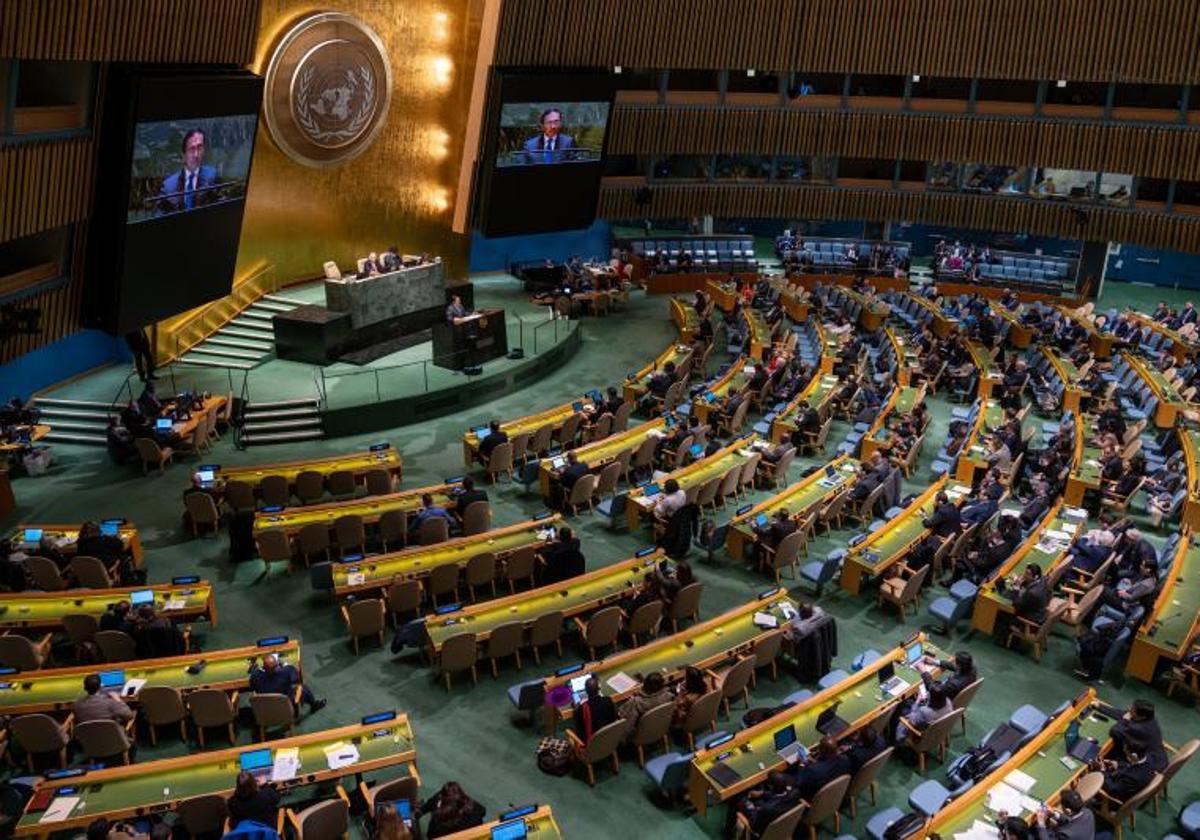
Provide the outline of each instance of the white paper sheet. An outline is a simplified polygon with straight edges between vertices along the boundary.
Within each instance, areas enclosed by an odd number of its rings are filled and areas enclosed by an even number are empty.
[[[1011,815],[1018,815],[1022,809],[1021,803],[1022,797],[1021,793],[1003,782],[1000,782],[987,793],[987,807],[994,812],[1004,812]]]
[[[967,831],[957,832],[953,835],[954,840],[994,840],[997,836],[997,827],[979,820],[975,820],[972,825]]]
[[[136,695],[147,682],[146,678],[135,678],[127,680],[122,689],[122,696],[131,696]]]
[[[334,770],[355,764],[359,759],[359,753],[355,745],[347,743],[338,743],[324,749],[329,768]]]
[[[1027,794],[1036,782],[1035,778],[1024,772],[1019,769],[1015,769],[1004,777],[1004,782],[1023,793]]]
[[[774,628],[778,626],[778,619],[774,616],[768,613],[760,612],[756,612],[752,620],[756,626],[770,628]]]
[[[77,796],[61,796],[53,799],[50,805],[39,819],[39,824],[44,824],[61,822],[68,818],[71,812],[82,799]]]
[[[287,781],[295,778],[300,767],[299,752],[298,748],[289,748],[277,750],[274,760],[271,776],[273,782]]]
[[[623,672],[619,672],[606,680],[607,685],[615,692],[619,694],[624,693],[634,688],[638,685],[638,681]]]

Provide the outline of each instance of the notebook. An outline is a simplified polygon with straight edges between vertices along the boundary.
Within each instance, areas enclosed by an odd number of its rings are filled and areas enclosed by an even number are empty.
[[[717,762],[708,771],[708,776],[723,787],[728,787],[738,782],[741,778],[741,774],[736,771],[723,762]]]

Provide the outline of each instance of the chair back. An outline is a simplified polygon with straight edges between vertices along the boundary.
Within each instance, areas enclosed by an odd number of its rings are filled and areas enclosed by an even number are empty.
[[[984,680],[982,677],[961,689],[952,700],[953,709],[961,709],[965,711],[981,687]]]
[[[198,837],[222,834],[225,821],[228,816],[227,802],[224,796],[213,794],[186,799],[178,803],[176,807],[177,820],[185,827],[191,837]]]
[[[695,502],[698,506],[702,507],[713,504],[719,491],[722,479],[718,476],[709,480],[702,485],[696,497]]]
[[[352,553],[359,553],[365,544],[365,529],[362,516],[355,514],[348,514],[337,518],[334,523],[334,532],[339,549],[343,554]]]
[[[487,472],[494,474],[502,472],[511,472],[513,461],[513,448],[511,442],[505,442],[497,445],[490,454],[487,468]]]
[[[468,586],[478,586],[490,583],[495,580],[497,571],[497,563],[495,554],[491,552],[483,552],[473,556],[468,559],[465,570],[465,581]]]
[[[216,525],[219,519],[219,513],[212,497],[208,493],[200,492],[190,492],[184,496],[185,508],[195,525]]]
[[[296,535],[300,553],[306,557],[318,554],[327,554],[331,544],[328,525],[324,522],[314,522],[303,526]]]
[[[953,728],[965,713],[964,709],[956,709],[933,722],[926,727],[913,745],[914,752],[930,752],[938,749],[949,742]]]
[[[600,440],[607,437],[611,434],[613,422],[613,415],[608,413],[603,413],[591,428],[591,440]]]
[[[796,805],[777,817],[767,825],[758,840],[791,840],[795,834],[801,819],[809,807],[808,803],[801,799]]]
[[[533,435],[531,432],[522,432],[511,437],[510,442],[512,445],[512,459],[514,464],[523,463],[528,460],[529,454],[529,445]]]
[[[103,760],[124,754],[130,747],[124,728],[114,720],[92,720],[74,726],[73,735],[89,759]]]
[[[598,481],[596,474],[588,474],[579,478],[571,488],[567,503],[573,507],[587,503],[591,499],[595,492]]]
[[[236,512],[246,512],[255,510],[256,506],[253,487],[246,482],[237,480],[227,481],[224,487],[224,500]]]
[[[835,813],[843,800],[851,781],[850,775],[844,774],[827,783],[814,794],[809,808],[802,816],[803,824],[816,826]]]
[[[798,560],[800,551],[807,536],[807,532],[799,528],[786,536],[781,540],[774,553],[772,564],[773,569],[777,571],[783,568],[794,565]]]
[[[454,592],[458,585],[460,569],[456,563],[450,562],[434,567],[429,576],[429,588],[431,597],[435,599],[441,595]]]
[[[462,526],[464,536],[483,533],[489,529],[491,517],[491,509],[488,501],[480,500],[469,504],[463,513]]]
[[[725,672],[725,676],[721,682],[721,691],[723,699],[728,699],[738,696],[744,692],[755,669],[756,661],[755,655],[751,654],[740,659]]]
[[[381,538],[390,551],[392,544],[405,542],[408,528],[407,523],[407,512],[403,510],[388,510],[381,515],[379,521],[379,530]]]
[[[662,618],[664,605],[661,600],[654,600],[643,604],[636,608],[626,625],[626,631],[635,636],[654,632]]]
[[[314,470],[305,470],[298,474],[296,480],[296,495],[302,504],[310,504],[320,501],[324,495],[324,487],[325,479],[323,474]]]
[[[14,668],[20,671],[34,671],[40,669],[43,663],[43,657],[41,653],[31,640],[24,636],[14,634],[0,635],[0,665],[9,668]]]
[[[292,557],[292,548],[286,532],[281,529],[275,528],[262,531],[258,534],[256,541],[260,557],[265,563],[290,561]]]
[[[524,635],[524,626],[522,622],[513,621],[498,625],[491,630],[486,641],[486,655],[490,660],[511,655],[521,648]]]
[[[1168,783],[1184,764],[1191,759],[1200,747],[1200,739],[1192,738],[1182,745],[1174,754],[1163,771],[1163,776],[1164,784]]]
[[[223,690],[212,688],[202,688],[187,694],[186,702],[191,718],[198,725],[204,728],[222,726],[234,720],[236,716],[236,711],[227,693]]]
[[[719,491],[719,495],[722,499],[736,492],[741,472],[740,467],[733,467],[722,477]]]
[[[141,460],[145,463],[155,464],[156,465],[160,463],[162,458],[162,451],[158,445],[152,440],[148,438],[137,438],[135,441],[135,447]]]
[[[789,446],[775,464],[773,472],[774,478],[776,485],[782,482],[786,483],[787,474],[796,456],[796,451],[794,447]]]
[[[570,444],[573,444],[578,434],[582,419],[582,415],[576,411],[566,418],[557,431],[557,438],[564,448],[568,448]]]
[[[355,637],[374,635],[382,632],[385,625],[385,612],[383,600],[376,598],[359,599],[348,605],[349,627],[350,634]]]
[[[527,445],[527,452],[535,456],[539,456],[549,450],[555,428],[553,424],[547,424],[540,427],[534,432]]]
[[[752,486],[754,482],[757,469],[762,457],[761,452],[756,452],[742,465],[739,480],[739,485],[744,486]]]
[[[1158,793],[1164,782],[1163,774],[1155,773],[1150,782],[1140,791],[1124,802],[1117,811],[1112,823],[1118,826],[1122,824],[1147,801]]]
[[[47,591],[59,591],[66,588],[66,582],[63,578],[56,564],[47,558],[32,555],[26,557],[23,562],[24,568],[32,588]]]
[[[504,560],[505,574],[505,579],[511,583],[531,579],[536,561],[536,549],[532,546],[524,546],[509,554]]]
[[[12,719],[9,724],[12,733],[17,742],[27,753],[43,753],[57,751],[67,743],[68,739],[65,730],[58,722],[48,715],[40,713],[22,715]]]
[[[703,590],[703,584],[697,580],[680,589],[671,604],[668,614],[669,618],[676,620],[697,615]]]
[[[631,401],[625,401],[618,407],[613,416],[610,433],[622,432],[628,430],[628,421],[634,405]]]
[[[760,669],[772,663],[777,657],[780,651],[785,631],[780,630],[768,634],[757,639],[752,648],[752,655],[755,660],[755,670]]]
[[[928,576],[931,565],[926,565],[913,574],[907,579],[898,599],[898,603],[906,605],[915,601],[919,594],[925,579]]]
[[[536,647],[540,647],[555,641],[561,637],[564,617],[562,611],[552,611],[538,616],[534,621],[530,630],[530,644]]]
[[[347,804],[342,798],[334,798],[309,807],[295,817],[299,826],[299,840],[333,840],[346,836],[349,826],[349,809]]]
[[[295,707],[292,702],[291,698],[283,694],[273,693],[255,693],[250,696],[250,705],[257,726],[263,729],[271,728],[288,727],[292,726],[296,719]]]
[[[614,461],[603,468],[599,474],[595,491],[595,495],[601,498],[608,496],[614,493],[619,480],[623,471],[622,464],[618,461]]]
[[[704,728],[713,726],[715,722],[722,698],[722,690],[718,688],[705,694],[695,701],[688,711],[682,728],[689,733],[694,733]]]
[[[440,653],[440,665],[442,672],[455,673],[465,670],[473,666],[477,660],[477,641],[476,634],[468,632],[454,635],[444,640]]]
[[[368,802],[372,816],[374,816],[375,808],[381,803],[407,800],[415,806],[418,799],[418,788],[419,780],[414,776],[406,776],[388,780],[367,789]]]
[[[638,718],[637,724],[632,736],[632,744],[644,746],[655,743],[666,737],[670,729],[674,713],[675,705],[673,701],[661,704],[646,711]]]
[[[100,652],[101,657],[104,662],[118,662],[131,661],[138,658],[135,642],[129,634],[123,631],[115,630],[104,630],[95,633],[94,640]]]
[[[357,496],[358,489],[354,474],[349,471],[342,470],[331,473],[328,477],[328,489],[332,497],[339,500],[351,499]]]
[[[1054,626],[1062,617],[1068,606],[1068,602],[1064,600],[1056,605],[1052,605],[1048,611],[1046,619],[1038,629],[1034,637],[1034,641],[1041,643],[1045,642],[1049,636]]]
[[[94,637],[98,629],[98,621],[94,616],[84,613],[64,615],[62,619],[63,628],[72,643],[78,645],[94,641]]]
[[[615,642],[619,634],[622,615],[622,610],[616,606],[611,606],[597,611],[587,623],[583,641],[591,648],[597,648],[604,647]]]
[[[385,597],[388,610],[393,614],[404,614],[417,611],[420,607],[422,594],[420,582],[414,579],[398,580],[392,583],[388,589]]]
[[[621,718],[595,731],[591,739],[584,748],[583,759],[589,763],[594,763],[609,758],[617,749],[626,738],[632,725],[631,721]]]
[[[259,492],[264,506],[272,507],[277,506],[286,507],[290,505],[292,500],[290,486],[286,477],[279,475],[267,475],[259,483]]]
[[[889,761],[894,751],[894,747],[888,747],[882,752],[865,762],[854,775],[847,790],[847,796],[853,798],[871,786],[883,768]]]
[[[381,468],[377,468],[368,471],[365,475],[365,484],[367,495],[383,495],[390,494],[394,490],[392,477],[388,470]]]
[[[658,445],[657,437],[649,436],[643,440],[636,450],[630,466],[634,469],[639,469],[652,466]]]
[[[157,726],[177,723],[185,718],[187,714],[181,692],[177,688],[168,686],[154,686],[146,685],[137,694],[142,717],[151,725]]]
[[[445,517],[436,516],[425,519],[418,528],[418,541],[420,545],[426,546],[444,542],[449,538],[449,522]]]

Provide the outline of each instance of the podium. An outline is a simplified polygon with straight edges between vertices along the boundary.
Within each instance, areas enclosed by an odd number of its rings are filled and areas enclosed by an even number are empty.
[[[504,309],[490,309],[477,311],[457,324],[438,323],[432,327],[433,363],[437,366],[452,370],[461,370],[465,367],[477,365],[508,354],[507,335]]]

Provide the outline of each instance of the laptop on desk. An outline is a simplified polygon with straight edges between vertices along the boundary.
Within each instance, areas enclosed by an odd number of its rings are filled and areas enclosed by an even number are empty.
[[[794,764],[807,758],[808,752],[804,745],[798,742],[794,724],[790,724],[774,733],[774,743],[778,755],[789,764]]]
[[[837,715],[837,710],[842,702],[839,700],[821,712],[817,718],[816,728],[823,736],[834,738],[849,728],[849,723]]]
[[[240,769],[251,774],[260,783],[264,783],[270,780],[273,767],[272,749],[267,748],[244,752],[239,755],[239,761]]]
[[[877,675],[882,692],[886,695],[893,696],[908,688],[910,684],[902,678],[895,675],[895,667],[894,662],[889,662],[881,668]]]

